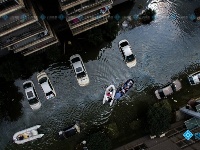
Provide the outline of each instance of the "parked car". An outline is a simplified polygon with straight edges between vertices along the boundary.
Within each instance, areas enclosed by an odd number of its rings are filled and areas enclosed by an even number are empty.
[[[200,71],[194,73],[189,75],[188,78],[190,85],[196,85],[200,83]]]
[[[72,66],[75,73],[75,78],[76,76],[79,85],[81,86],[85,86],[89,84],[89,78],[86,70],[81,57],[79,54],[76,54],[70,57],[70,62]]]
[[[181,83],[178,79],[174,81],[173,82],[166,85],[162,88],[155,91],[155,94],[158,99],[161,99],[166,97],[172,94],[177,91],[178,91],[182,88]]]
[[[30,106],[33,110],[36,110],[40,108],[41,107],[41,103],[37,95],[34,85],[32,81],[26,81],[23,83],[23,87],[25,91],[25,94]]]
[[[125,38],[124,40],[122,40],[120,41],[118,47],[119,45],[119,49],[122,54],[123,58],[126,63],[126,65],[130,68],[135,66],[136,64],[136,60],[135,56],[132,51],[132,49],[129,43]]]
[[[46,99],[51,99],[55,97],[56,97],[56,93],[50,81],[50,80],[45,72],[44,71],[37,74],[38,83],[42,86],[41,87],[46,97]]]
[[[77,121],[68,127],[60,131],[59,130],[59,135],[61,139],[67,139],[72,136],[78,133],[80,133],[80,123],[81,122]]]

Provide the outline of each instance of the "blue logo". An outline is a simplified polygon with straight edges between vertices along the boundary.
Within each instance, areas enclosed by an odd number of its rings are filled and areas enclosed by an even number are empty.
[[[184,139],[190,140],[192,138],[193,134],[188,130],[182,135],[186,138]]]
[[[121,17],[119,16],[121,15],[117,14],[113,17],[117,20],[115,21],[119,21]]]
[[[133,17],[134,20],[137,21],[139,17],[138,15],[134,14]]]
[[[58,17],[61,21],[66,17],[62,14],[61,13]]]
[[[44,20],[45,18],[46,20],[46,16],[43,14],[41,14],[40,17],[40,19]]]
[[[195,138],[195,139],[200,140],[200,133],[196,133],[194,134]]]
[[[23,22],[24,21],[27,19],[27,16],[28,15],[24,14],[20,16],[20,18]]]
[[[192,21],[196,19],[197,18],[195,14],[191,14],[190,16],[189,14],[189,19]]]
[[[8,15],[6,15],[2,16],[3,19],[6,20],[8,19]]]
[[[177,19],[177,15],[175,14],[171,14],[169,17],[170,20],[176,20]]]

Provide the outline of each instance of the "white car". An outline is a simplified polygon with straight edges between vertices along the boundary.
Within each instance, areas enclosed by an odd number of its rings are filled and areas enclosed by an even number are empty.
[[[119,45],[120,52],[121,52],[124,59],[124,60],[129,68],[134,67],[136,64],[136,60],[135,56],[132,51],[132,49],[129,43],[125,38],[124,40],[122,40],[120,41],[118,47]]]
[[[178,91],[182,88],[181,83],[178,79],[176,80],[171,83],[170,83],[155,91],[155,94],[158,99],[161,99],[166,97],[172,94],[177,91]]]
[[[189,83],[192,85],[196,85],[200,83],[200,71],[196,72],[188,76]]]
[[[25,94],[30,106],[33,110],[36,110],[40,108],[41,106],[41,102],[40,102],[35,89],[34,85],[32,81],[27,81],[23,83],[23,87],[25,91]]]
[[[40,84],[43,91],[45,93],[46,99],[51,99],[55,97],[56,97],[56,93],[47,75],[45,72],[41,72],[37,74],[38,83]]]
[[[86,70],[81,57],[79,54],[76,54],[70,57],[70,62],[72,66],[75,73],[75,75],[77,79],[79,85],[81,86],[85,86],[89,84],[89,78]]]

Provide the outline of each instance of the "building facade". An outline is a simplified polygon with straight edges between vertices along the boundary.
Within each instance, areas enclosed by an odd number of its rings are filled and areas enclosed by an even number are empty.
[[[71,30],[73,35],[76,35],[86,31],[90,29],[108,22],[108,18],[110,15],[110,11],[108,10],[112,7],[113,1],[111,0],[59,0],[61,11],[65,11],[66,13],[66,20]]]
[[[37,14],[37,7],[29,0],[0,0],[0,8],[1,6],[0,13],[0,48],[15,52],[16,53],[21,53],[25,56],[26,56],[44,49],[52,45],[59,43],[59,41],[54,32],[51,28],[48,23],[43,20],[40,20],[40,19]]]

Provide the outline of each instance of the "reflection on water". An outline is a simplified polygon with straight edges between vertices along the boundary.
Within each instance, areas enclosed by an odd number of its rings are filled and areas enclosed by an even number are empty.
[[[131,30],[121,31],[113,42],[111,47],[101,49],[97,51],[95,50],[90,53],[79,53],[82,57],[90,79],[90,85],[81,88],[78,84],[71,67],[69,66],[69,62],[65,62],[57,64],[52,64],[46,71],[57,93],[57,97],[52,100],[46,100],[40,86],[37,84],[36,73],[30,78],[35,84],[39,96],[42,103],[41,109],[33,112],[25,99],[22,103],[23,107],[23,116],[15,122],[2,122],[0,125],[0,149],[19,149],[50,150],[61,149],[65,147],[65,142],[59,141],[57,134],[59,130],[70,124],[76,119],[80,119],[85,123],[87,128],[93,125],[100,125],[107,122],[116,103],[111,107],[102,104],[105,87],[111,84],[116,86],[132,77],[136,82],[134,90],[130,94],[142,92],[145,88],[151,85],[163,84],[169,81],[174,74],[177,74],[193,63],[199,63],[200,31],[199,29],[200,23],[193,23],[188,18],[182,16],[187,16],[192,13],[198,3],[197,1],[176,1],[171,0],[165,1],[148,1],[142,0],[141,3],[148,7],[155,9],[157,13],[155,21],[148,25],[137,27]],[[22,145],[13,144],[11,140],[14,133],[20,130],[36,125],[41,124],[42,131],[45,135],[39,140]],[[137,65],[130,69],[126,66],[118,49],[118,42],[123,39],[127,39],[130,43],[137,58]],[[131,11],[131,15],[137,14],[141,12],[137,7],[140,3],[136,4]],[[20,88],[21,92],[24,93],[22,86],[23,81],[19,80],[15,82]],[[128,104],[129,100],[134,100],[134,95],[132,99],[126,97],[124,101]],[[174,19],[169,17],[173,12],[178,17]]]

